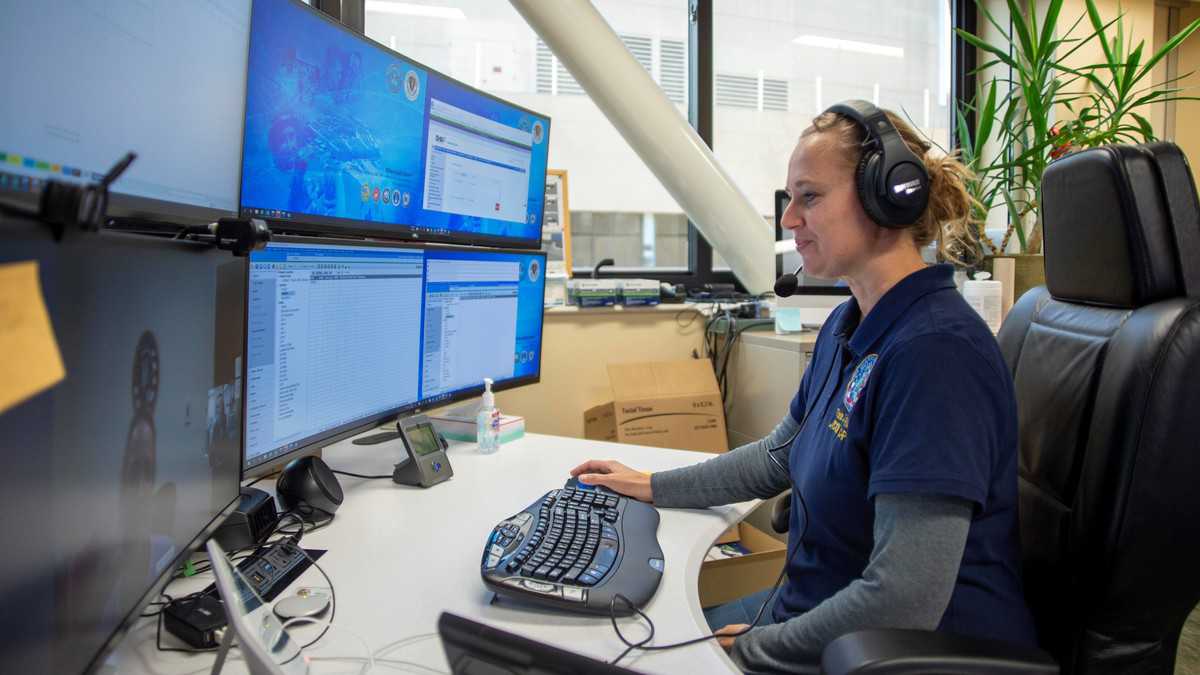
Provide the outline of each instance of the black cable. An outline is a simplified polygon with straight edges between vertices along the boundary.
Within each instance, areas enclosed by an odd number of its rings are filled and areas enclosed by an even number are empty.
[[[702,310],[693,307],[689,307],[679,310],[675,315],[675,321],[678,327],[683,328],[688,328],[695,322],[698,316],[702,315]],[[686,313],[691,315],[689,319],[686,323],[680,321],[680,317]]]
[[[328,631],[336,614],[336,593],[331,578],[309,553],[298,544],[302,535],[328,525],[332,520],[332,516],[320,522],[307,520],[303,514],[291,510],[283,514],[271,533],[267,535],[268,539],[276,534],[282,534],[293,538],[296,549],[315,567],[325,580],[330,590],[330,613],[324,629],[313,639],[299,647],[296,654],[280,665],[285,665],[295,659],[301,651],[311,646],[324,637]],[[166,605],[175,602],[187,602],[208,594],[202,590],[182,597],[177,600],[165,593],[161,594],[168,602],[155,601],[149,604],[160,604],[164,606],[153,614],[144,614],[144,618],[157,617],[156,636],[156,646],[159,651],[189,653],[204,653],[217,651],[220,647],[198,649],[192,648],[164,647],[161,642],[161,637],[163,621],[162,612]],[[288,516],[299,523],[300,529],[293,531],[282,530]],[[262,546],[256,548],[255,552],[242,557],[251,558],[274,541],[266,543]],[[211,570],[211,562],[208,567],[200,572]],[[304,525],[313,525],[306,530]],[[237,549],[242,553],[247,549]],[[230,555],[231,562],[235,561]],[[227,626],[226,630],[232,629]]]
[[[297,544],[303,535],[327,526],[332,522],[334,515],[307,505],[299,505],[294,509],[290,510],[281,515],[275,527],[267,538],[277,533],[285,534],[292,537]],[[308,519],[302,509],[306,507],[313,512],[319,511],[329,516],[319,521]],[[283,530],[284,520],[288,516],[298,521],[299,529],[290,531]]]
[[[329,576],[310,554],[298,545],[297,548],[321,574],[324,578],[330,590],[330,614],[324,628],[315,638],[301,646],[296,654],[280,665],[285,665],[295,659],[305,649],[311,646],[324,637],[331,626],[336,614],[336,594],[332,580]]]
[[[666,650],[698,643],[721,637],[738,637],[747,633],[756,626],[766,608],[777,594],[795,553],[801,549],[810,518],[806,503],[800,490],[792,483],[792,492],[800,503],[803,515],[803,526],[798,536],[795,548],[789,551],[782,569],[768,597],[764,600],[750,625],[738,632],[720,635],[711,634],[679,642],[662,645],[651,645],[647,644],[654,634],[654,626],[652,620],[637,608],[624,595],[616,594],[610,602],[610,620],[619,639],[626,645],[626,649],[610,663],[615,664],[632,650],[639,649],[646,651]],[[637,614],[646,620],[649,628],[649,637],[636,644],[626,639],[616,624],[615,602],[618,597]],[[772,455],[774,451],[790,446],[799,436],[818,403],[815,399],[808,406],[795,434],[785,443],[775,448],[768,449],[767,457],[787,474],[787,469]],[[837,362],[831,362],[818,395],[825,390],[833,373],[837,368]]]
[[[780,573],[773,585],[771,592],[763,601],[750,624],[745,628],[733,633],[721,634],[712,633],[695,638],[663,645],[648,645],[649,641],[653,638],[655,628],[652,620],[623,595],[617,593],[610,602],[610,621],[619,639],[626,645],[626,649],[609,663],[615,665],[631,651],[635,649],[646,651],[656,651],[667,650],[704,642],[708,640],[727,637],[736,638],[746,634],[756,627],[766,609],[772,602],[779,590],[795,553],[801,548],[804,536],[807,530],[809,519],[806,503],[798,490],[792,490],[800,502],[804,516],[804,525],[798,537],[796,547],[790,552]],[[647,622],[649,632],[648,636],[639,642],[630,642],[622,633],[616,622],[615,603],[618,598]]]
[[[344,471],[331,469],[331,472],[335,474],[348,476],[363,479],[390,479],[394,476],[390,474],[384,475],[367,475]]]
[[[251,487],[264,480],[269,477],[277,476],[277,473],[270,473],[259,477],[244,485],[241,487],[246,488]]]
[[[745,331],[756,327],[773,324],[773,320],[767,319],[750,319],[739,324],[738,320],[734,317],[732,325],[727,334],[723,360],[718,377],[718,382],[723,404],[725,404],[727,414],[730,400],[727,396],[727,391],[733,391],[727,384],[729,380],[728,365],[731,353]]]

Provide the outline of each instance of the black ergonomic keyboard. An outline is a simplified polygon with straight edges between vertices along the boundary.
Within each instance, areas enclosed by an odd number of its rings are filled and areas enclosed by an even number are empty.
[[[645,605],[657,589],[665,564],[656,536],[660,516],[654,507],[603,489],[576,484],[572,479],[564,489],[553,489],[521,512],[499,523],[487,538],[480,569],[484,583],[498,595],[576,612],[609,614],[611,608],[619,616],[633,613],[632,606],[614,598],[618,593],[639,609]]]

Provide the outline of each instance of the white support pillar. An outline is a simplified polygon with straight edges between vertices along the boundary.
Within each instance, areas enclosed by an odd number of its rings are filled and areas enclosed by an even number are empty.
[[[773,287],[773,236],[770,227],[719,164],[712,153],[588,0],[509,0],[514,7],[545,42],[697,226],[703,235],[731,266],[733,272],[750,293],[761,293]]]

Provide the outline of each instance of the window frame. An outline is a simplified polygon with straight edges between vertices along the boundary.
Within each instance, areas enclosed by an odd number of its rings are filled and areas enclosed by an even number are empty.
[[[715,115],[713,56],[714,9],[712,0],[687,0],[688,38],[687,71],[688,121],[711,150],[713,146],[713,122]],[[689,289],[700,288],[709,283],[732,283],[740,291],[746,291],[730,270],[714,270],[713,265],[713,248],[688,218],[688,270],[656,268],[601,268],[599,278],[649,278],[672,284],[682,284]],[[975,96],[977,52],[956,34],[952,41],[951,97],[956,105]],[[365,0],[309,0],[322,10],[360,33],[365,33]],[[977,27],[977,13],[975,0],[948,0],[951,4],[952,26],[975,34]],[[591,275],[592,268],[573,267],[575,276]],[[974,113],[968,112],[968,128],[974,129]],[[951,133],[951,149],[958,146],[957,134]]]

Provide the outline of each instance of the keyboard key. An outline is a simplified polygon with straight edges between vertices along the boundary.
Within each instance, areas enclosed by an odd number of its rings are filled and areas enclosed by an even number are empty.
[[[661,568],[646,569],[637,565],[618,565],[625,538],[652,537],[657,517],[652,508],[627,499],[592,491],[563,489],[549,491],[523,511],[502,521],[492,529],[486,542],[482,570],[485,583],[500,595],[521,596],[534,602],[567,601],[578,605],[579,610],[607,611],[607,603],[591,597],[587,590],[604,583],[616,587],[628,574],[631,580],[642,575],[661,577]],[[642,607],[649,597],[644,594],[632,601]],[[493,559],[493,546],[504,553]]]
[[[561,582],[567,584],[574,584],[577,582],[578,578],[584,571],[586,567],[579,565],[575,565],[568,570],[561,578]]]

